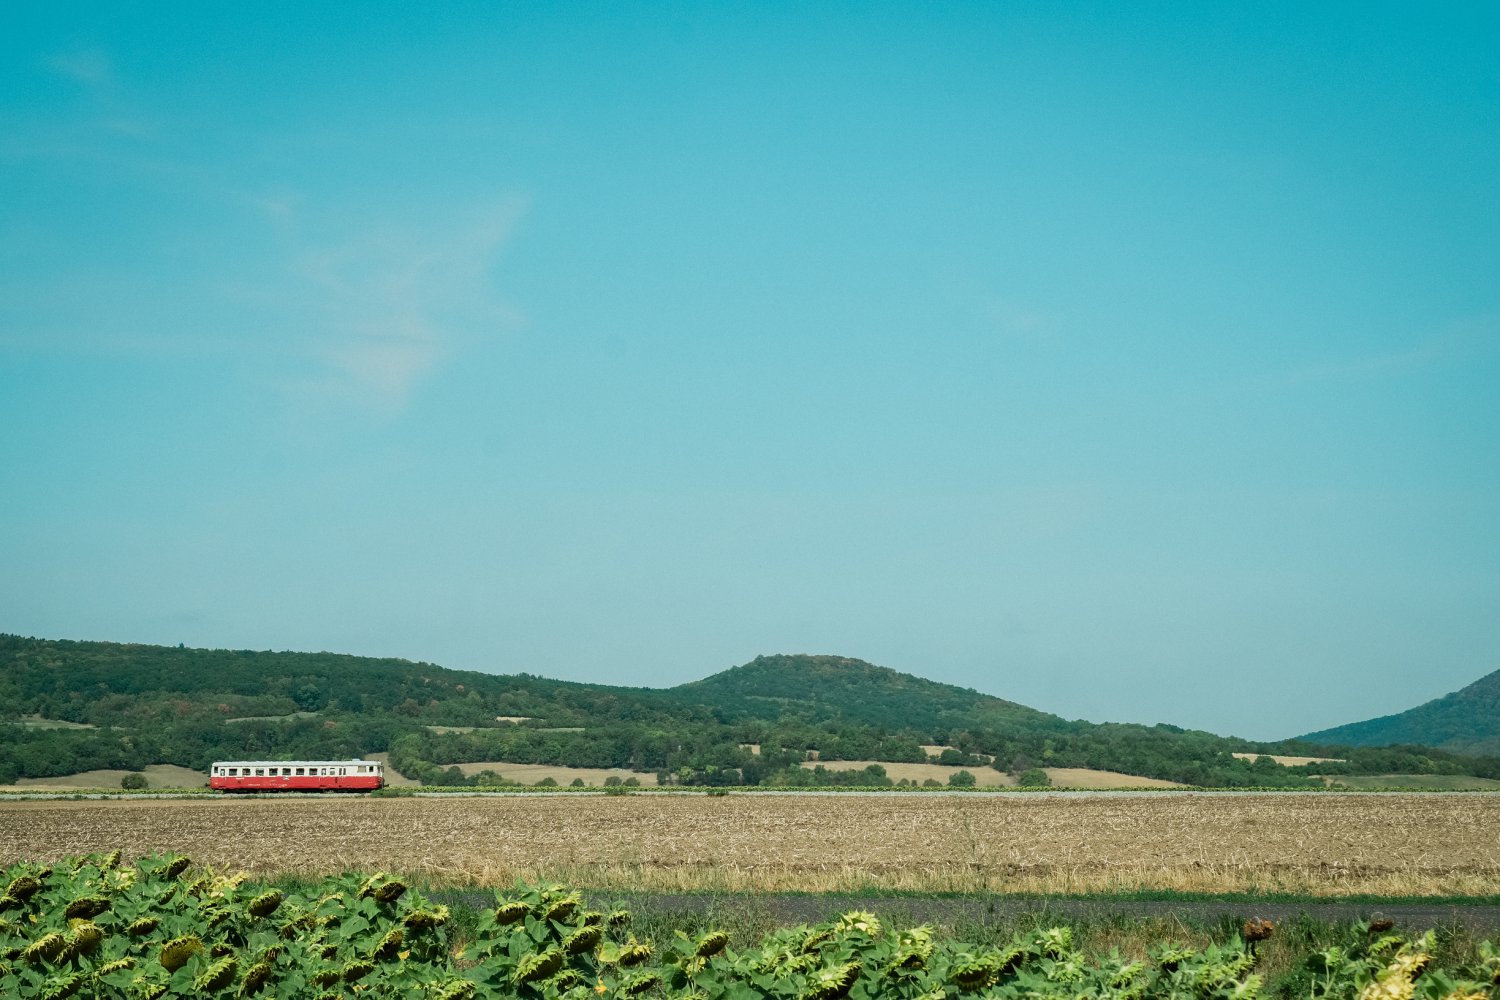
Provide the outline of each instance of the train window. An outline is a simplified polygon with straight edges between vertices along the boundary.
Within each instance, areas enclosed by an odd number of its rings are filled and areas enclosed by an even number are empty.
[[[265,776],[265,768],[255,768],[255,776]]]
[[[282,776],[288,776],[288,777],[292,776],[292,768],[288,767],[285,767],[281,769]]]
[[[306,770],[302,767],[297,767],[299,768],[295,768],[295,776],[304,776]]]

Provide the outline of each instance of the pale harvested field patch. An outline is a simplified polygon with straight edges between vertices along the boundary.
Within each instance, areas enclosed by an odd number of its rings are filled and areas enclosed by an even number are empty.
[[[952,775],[965,770],[976,777],[976,787],[1008,787],[1016,784],[1010,776],[986,766],[974,766],[966,767],[925,763],[903,763],[866,760],[844,761],[807,761],[800,766],[809,770],[821,767],[831,771],[860,771],[873,764],[877,764],[884,769],[888,778],[894,782],[904,779],[918,783],[933,779],[946,786]]]
[[[570,786],[575,779],[582,779],[587,787],[602,787],[608,778],[615,777],[622,781],[634,777],[641,787],[653,787],[658,784],[655,772],[640,772],[615,768],[580,768],[550,765],[521,764],[491,761],[456,764],[467,777],[488,769],[499,773],[503,778],[525,785],[534,785],[550,776],[560,786]],[[413,787],[420,784],[403,776],[390,766],[387,752],[366,754],[369,759],[379,760],[386,765],[385,778],[387,784],[396,787]]]
[[[1322,894],[1494,894],[1500,891],[1500,796],[1313,794],[1211,796],[1192,794],[1080,797],[1017,794],[952,796],[912,794],[882,796],[534,796],[487,798],[366,798],[0,802],[0,864],[118,847],[132,855],[170,848],[209,863],[265,873],[319,874],[353,868],[398,870],[446,883],[504,884],[516,880],[565,880],[588,888],[843,891],[876,888],[922,891],[1087,892],[1151,887],[1195,891],[1292,891]]]
[[[467,777],[485,770],[493,770],[509,780],[532,786],[549,777],[562,786],[569,786],[576,779],[581,779],[589,786],[600,787],[610,776],[624,780],[634,777],[641,786],[656,786],[658,782],[655,772],[638,772],[621,768],[591,768],[500,762],[475,762],[456,764]]]
[[[142,772],[111,769],[92,770],[68,775],[43,778],[22,778],[12,785],[0,785],[0,789],[38,791],[119,790],[122,777],[141,772],[147,780],[147,787],[153,789],[193,789],[207,786],[208,780],[206,773],[170,764],[146,765]]]
[[[1276,763],[1285,766],[1299,766],[1314,763],[1343,762],[1342,758],[1313,757],[1236,752],[1231,755],[1239,759],[1253,761],[1262,756],[1268,757]]]
[[[957,766],[926,763],[899,763],[859,760],[855,761],[823,761],[802,763],[802,768],[811,769],[821,766],[829,770],[862,770],[872,764],[879,764],[893,782],[905,779],[919,784],[932,779],[946,786],[955,773],[966,770],[976,778],[976,787],[985,788],[1012,787],[1017,783],[1010,775],[986,766]],[[1056,788],[1106,789],[1181,788],[1186,786],[1165,780],[1142,777],[1110,771],[1080,768],[1045,768],[1046,772]]]
[[[48,719],[38,714],[23,715],[19,720],[8,724],[21,726],[27,728],[49,730],[80,730],[97,728],[93,724],[80,723],[64,720]]]
[[[1160,779],[1150,778],[1110,771],[1084,768],[1044,768],[1054,786],[1061,788],[1110,789],[1185,788],[1182,784]]]

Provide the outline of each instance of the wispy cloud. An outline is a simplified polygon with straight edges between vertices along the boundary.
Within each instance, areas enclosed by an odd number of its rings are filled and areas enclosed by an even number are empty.
[[[54,73],[82,85],[97,86],[114,82],[115,77],[112,62],[108,54],[99,49],[86,49],[51,55],[44,60],[46,66]]]
[[[290,222],[295,219],[302,201],[296,194],[283,192],[258,196],[253,199],[255,205],[267,219],[275,223]]]
[[[1053,337],[1060,325],[1060,319],[1056,314],[1010,300],[995,300],[990,303],[986,311],[991,323],[1006,334],[1017,339],[1032,341],[1046,341]]]
[[[109,53],[101,49],[81,49],[52,54],[39,60],[40,70],[77,86],[77,103],[67,102],[52,109],[52,113],[29,123],[10,122],[4,136],[3,151],[12,156],[76,158],[81,155],[97,156],[102,151],[92,146],[90,141],[101,137],[137,140],[161,138],[164,123],[146,109],[149,103],[118,72]]]
[[[140,92],[103,49],[77,49],[42,57],[38,70],[76,85],[80,93],[0,134],[0,159],[61,161],[108,176],[110,190],[130,189],[130,196],[116,195],[119,222],[138,240],[128,253],[106,239],[66,272],[40,270],[14,282],[13,309],[0,311],[0,347],[167,358],[219,356],[299,413],[318,419],[350,414],[398,415],[432,374],[475,343],[513,327],[520,320],[495,289],[493,265],[527,207],[523,198],[497,198],[487,203],[450,206],[418,216],[404,207],[428,193],[382,190],[378,198],[348,191],[309,193],[292,180],[283,187],[246,187],[266,183],[259,174],[204,156],[205,137],[251,149],[261,136],[228,132],[223,122],[200,122],[190,129],[160,113],[169,97]],[[42,243],[51,231],[40,217],[34,223]],[[159,209],[154,215],[133,210],[147,203]]]
[[[1452,324],[1443,332],[1426,337],[1405,348],[1342,357],[1296,367],[1285,373],[1280,381],[1288,386],[1328,382],[1359,382],[1402,377],[1495,349],[1500,331],[1500,318],[1474,317]]]
[[[384,415],[402,411],[419,385],[439,366],[475,340],[495,335],[519,322],[518,314],[494,290],[490,272],[496,258],[526,208],[524,200],[512,199],[470,212],[457,219],[414,228],[386,227],[362,231],[333,242],[309,245],[295,251],[288,304],[296,315],[288,317],[302,342],[297,352],[310,368],[282,381],[282,387],[298,405],[355,405]],[[263,209],[281,221],[293,219],[301,212],[295,199],[280,196],[264,201]]]

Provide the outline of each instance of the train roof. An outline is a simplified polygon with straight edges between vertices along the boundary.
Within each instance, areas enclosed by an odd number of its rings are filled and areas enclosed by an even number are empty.
[[[291,760],[219,760],[212,762],[211,767],[230,766],[243,767],[274,766],[278,767],[293,766],[346,766],[352,764],[362,764],[383,766],[383,762],[376,760],[355,758],[351,759]]]

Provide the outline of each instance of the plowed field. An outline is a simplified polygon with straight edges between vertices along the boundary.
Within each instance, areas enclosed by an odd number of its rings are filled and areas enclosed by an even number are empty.
[[[173,849],[207,862],[265,874],[384,869],[425,875],[439,883],[463,884],[555,879],[598,888],[747,891],[846,891],[876,888],[922,891],[1084,892],[1152,887],[1192,891],[1291,891],[1321,894],[1500,894],[1500,795],[1343,795],[1332,794],[1045,796],[538,796],[383,799],[360,798],[0,802],[0,864],[119,847],[131,854]]]

